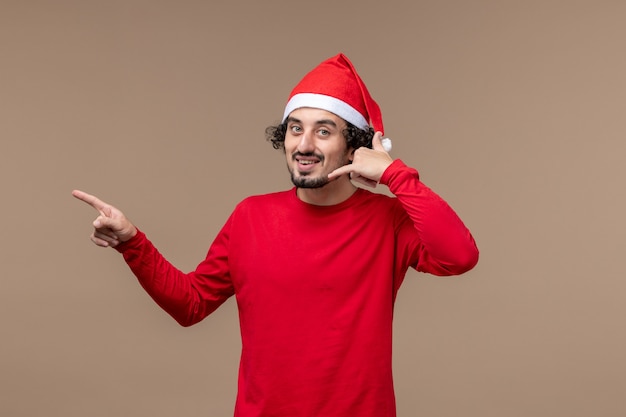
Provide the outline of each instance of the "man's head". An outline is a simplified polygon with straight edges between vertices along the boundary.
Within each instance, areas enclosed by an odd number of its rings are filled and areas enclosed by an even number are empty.
[[[354,150],[363,146],[370,147],[375,130],[383,132],[382,118],[379,106],[371,97],[365,85],[351,63],[345,55],[339,54],[324,61],[304,76],[292,91],[285,108],[281,125],[266,128],[266,136],[275,149],[285,149],[288,166],[294,183],[299,188],[312,188],[324,186],[328,181],[327,174],[336,168],[351,162]],[[335,167],[328,171],[329,166]]]

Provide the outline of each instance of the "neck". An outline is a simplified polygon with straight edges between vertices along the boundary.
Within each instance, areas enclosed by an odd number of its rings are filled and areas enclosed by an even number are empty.
[[[346,200],[353,195],[357,188],[357,187],[353,185],[346,175],[319,188],[297,188],[297,195],[301,201],[310,204],[322,206],[329,206],[338,204]]]

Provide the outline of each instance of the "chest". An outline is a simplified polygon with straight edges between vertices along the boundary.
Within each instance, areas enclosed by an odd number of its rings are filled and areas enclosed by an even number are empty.
[[[267,291],[286,291],[291,294],[332,292],[336,294],[349,293],[364,285],[373,285],[375,280],[384,276],[389,279],[392,259],[385,257],[383,248],[393,247],[393,230],[383,222],[374,222],[371,216],[349,213],[335,213],[324,215],[306,215],[275,211],[264,216],[249,217],[235,226],[231,237],[230,266],[233,282],[238,291],[249,290],[258,294]]]

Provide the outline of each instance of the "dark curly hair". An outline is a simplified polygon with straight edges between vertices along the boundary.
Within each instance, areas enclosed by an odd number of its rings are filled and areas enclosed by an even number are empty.
[[[368,130],[363,130],[346,121],[347,126],[342,132],[343,135],[347,142],[348,149],[349,148],[357,149],[363,147],[372,148],[372,140],[375,133],[374,129],[369,126]],[[265,130],[266,139],[271,142],[274,149],[284,149],[284,142],[287,129],[287,122],[280,123],[282,124],[267,127]]]

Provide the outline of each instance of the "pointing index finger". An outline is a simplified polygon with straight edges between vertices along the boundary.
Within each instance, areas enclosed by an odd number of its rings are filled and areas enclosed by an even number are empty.
[[[88,204],[101,213],[104,214],[103,212],[108,205],[96,197],[92,195],[79,190],[73,190],[72,195],[76,198]]]

